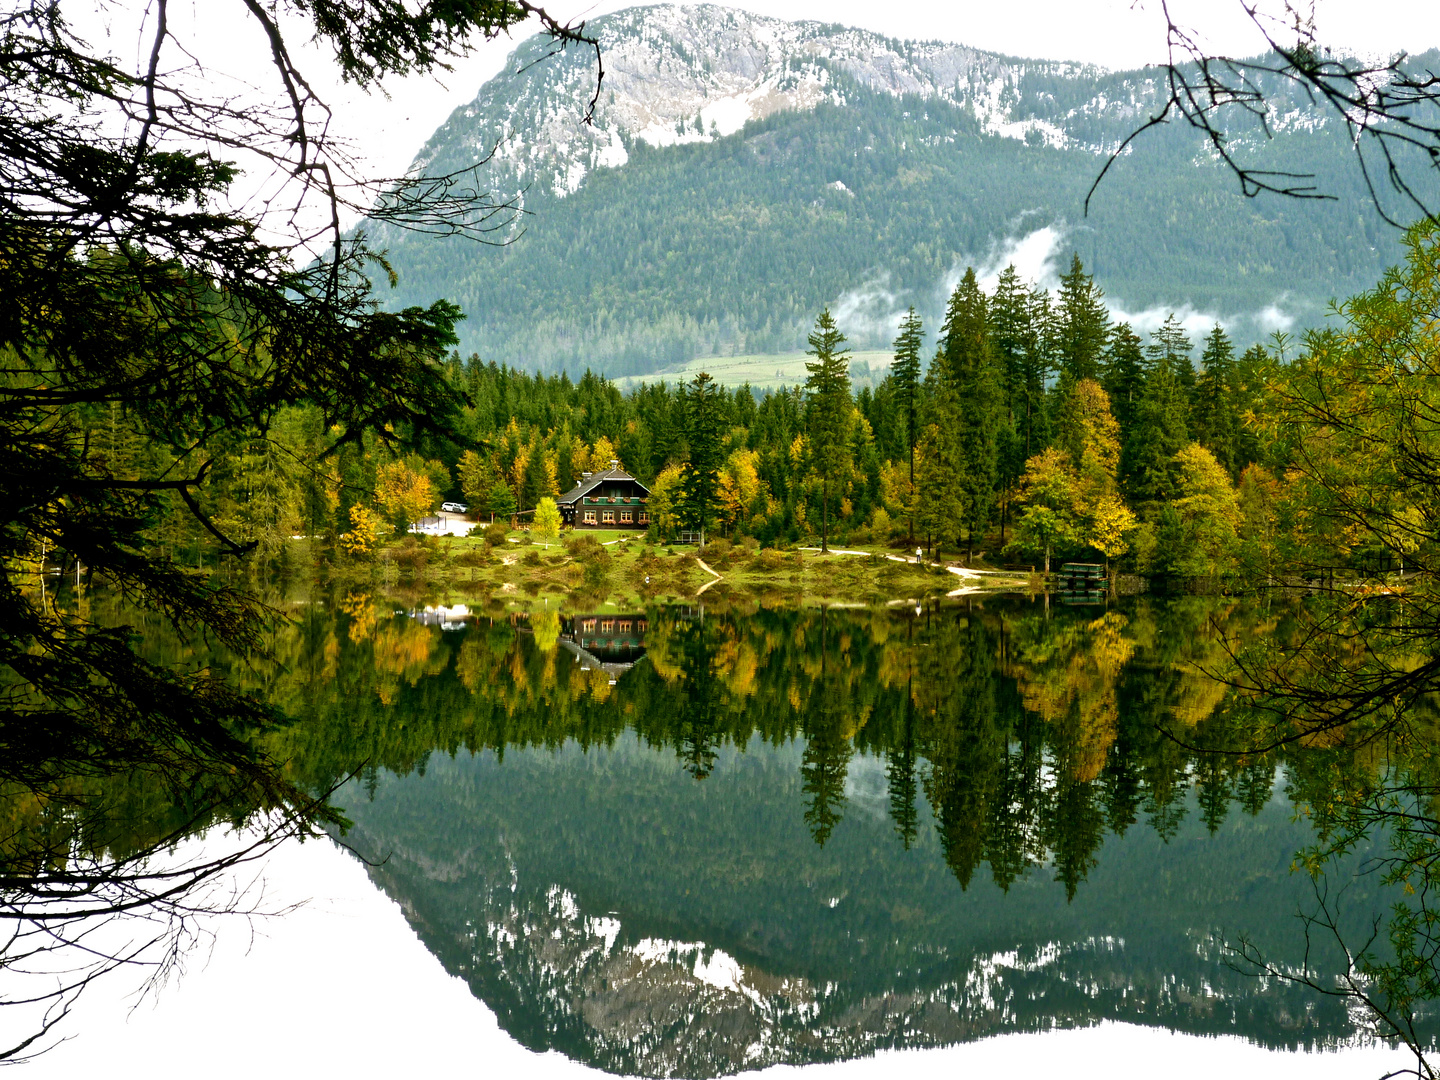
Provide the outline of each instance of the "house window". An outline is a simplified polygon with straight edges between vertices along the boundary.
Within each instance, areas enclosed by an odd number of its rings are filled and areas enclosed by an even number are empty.
[[[592,525],[596,523],[596,512],[592,510],[588,510],[584,512],[584,523]]]
[[[603,620],[601,623],[601,632],[607,634],[613,632],[614,628],[614,620]]]
[[[638,512],[638,524],[647,524],[649,520],[648,511],[643,509]]]
[[[615,512],[610,510],[602,511],[602,523],[613,524],[615,520]]]
[[[593,633],[596,628],[597,620],[593,619],[588,619],[583,622],[583,630],[588,633]]]
[[[628,510],[620,511],[620,522],[623,524],[628,524],[632,522],[632,512]]]
[[[623,634],[627,634],[631,632],[632,626],[631,622],[628,620],[621,620],[619,623],[619,631]]]

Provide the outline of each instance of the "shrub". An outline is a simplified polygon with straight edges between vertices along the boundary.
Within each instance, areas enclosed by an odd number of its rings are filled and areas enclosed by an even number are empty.
[[[500,522],[495,522],[486,526],[481,535],[485,541],[495,547],[505,545],[509,532],[508,526]]]
[[[540,552],[532,547],[526,552],[521,561],[526,567],[535,567],[541,565],[541,559]]]
[[[583,562],[592,561],[603,556],[608,558],[608,553],[603,545],[593,534],[583,533],[571,540],[567,546],[569,553],[575,558]]]
[[[772,548],[760,550],[752,557],[751,564],[753,568],[765,571],[776,571],[789,564],[791,560],[785,552]]]

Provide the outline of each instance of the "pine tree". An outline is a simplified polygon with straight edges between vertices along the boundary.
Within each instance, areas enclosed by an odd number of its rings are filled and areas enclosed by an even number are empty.
[[[1003,374],[1003,405],[1012,419],[1025,413],[1026,361],[1033,332],[1028,290],[1024,286],[1012,263],[1001,273],[989,305],[989,316],[991,344]]]
[[[1056,371],[1059,326],[1048,291],[1034,285],[1029,292],[1027,305],[1029,321],[1023,372],[1026,415],[1022,426],[1025,457],[1030,457],[1048,445],[1050,434],[1049,413],[1046,388]]]
[[[1127,321],[1113,327],[1105,357],[1101,383],[1110,398],[1112,411],[1123,433],[1130,431],[1145,385],[1146,362],[1141,340]]]
[[[1173,359],[1175,353],[1151,346],[1146,384],[1132,431],[1127,436],[1122,454],[1122,472],[1126,492],[1139,502],[1156,502],[1173,498],[1178,480],[1174,457],[1189,440],[1188,425],[1188,402]]]
[[[915,483],[915,448],[918,436],[918,413],[921,372],[920,352],[923,334],[922,323],[912,306],[901,323],[899,335],[894,342],[894,357],[891,367],[891,373],[903,418],[909,462],[909,477],[912,491]],[[909,536],[914,536],[914,519],[912,511],[909,523]]]
[[[703,547],[706,531],[715,520],[720,508],[720,470],[724,460],[722,396],[718,386],[707,372],[700,372],[694,377],[685,393],[685,432],[689,448],[688,458],[682,468],[679,504],[680,517],[686,527],[699,530]]]
[[[1233,479],[1237,479],[1240,466],[1238,440],[1242,425],[1237,404],[1235,349],[1221,326],[1216,324],[1207,338],[1202,355],[1202,369],[1197,379],[1192,411],[1194,439],[1211,452],[1217,461]]]
[[[848,459],[851,402],[846,340],[826,307],[817,318],[815,328],[808,337],[808,353],[816,359],[806,363],[808,375],[805,387],[807,412],[806,421],[813,467],[822,479],[822,552],[828,553],[828,518],[830,482],[842,474]]]
[[[1168,366],[1183,399],[1184,413],[1187,423],[1196,380],[1192,356],[1193,346],[1181,323],[1172,312],[1161,327],[1151,333],[1151,340],[1145,350],[1152,366],[1159,365]]]
[[[954,480],[963,495],[968,554],[972,557],[977,533],[982,536],[993,515],[998,467],[998,428],[1001,381],[989,336],[988,304],[973,269],[968,269],[949,301],[943,328],[941,377],[953,396],[955,409],[950,421],[957,435],[959,468]]]
[[[1033,396],[1028,362],[1035,349],[1035,331],[1029,294],[1012,264],[1002,272],[989,306],[990,338],[1003,387],[1001,420],[997,433],[997,487],[1001,495],[1001,538],[1004,542],[1011,498],[1023,471],[1032,432],[1032,412],[1035,399],[1043,395],[1043,378],[1035,381]]]
[[[1103,301],[1103,292],[1095,285],[1092,277],[1086,274],[1079,256],[1075,252],[1069,273],[1061,277],[1058,302],[1059,338],[1059,361],[1062,380],[1070,384],[1086,379],[1098,379],[1109,330],[1109,316]]]

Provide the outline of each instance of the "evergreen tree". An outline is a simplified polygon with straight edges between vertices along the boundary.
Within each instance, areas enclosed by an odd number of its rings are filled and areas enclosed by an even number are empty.
[[[1048,445],[1050,435],[1049,416],[1046,388],[1056,371],[1056,358],[1058,354],[1058,324],[1048,291],[1033,285],[1029,292],[1027,305],[1029,318],[1023,374],[1025,402],[1025,419],[1022,426],[1025,457],[1031,456]]]
[[[1058,299],[1059,361],[1061,379],[1070,384],[1086,379],[1098,379],[1109,330],[1109,317],[1103,301],[1103,293],[1084,269],[1077,252],[1072,257],[1071,269],[1061,279]]]
[[[814,329],[808,337],[808,354],[816,359],[806,363],[808,375],[805,386],[806,402],[806,423],[813,467],[822,479],[822,552],[828,552],[829,499],[830,483],[843,473],[848,459],[851,402],[846,340],[826,307],[817,318]]]
[[[998,467],[997,425],[1001,382],[989,336],[987,301],[972,268],[968,268],[947,305],[943,334],[941,378],[950,392],[953,410],[947,422],[957,435],[958,471],[953,480],[959,487],[963,497],[967,550],[972,557],[977,533],[982,536],[993,515]]]
[[[1029,372],[1029,360],[1035,349],[1035,332],[1029,295],[1012,264],[1002,272],[989,306],[990,338],[1003,388],[1000,421],[997,432],[997,487],[1001,495],[1001,539],[1004,540],[1011,498],[1023,471],[1033,427],[1032,416],[1034,401],[1043,397],[1043,378],[1034,381],[1033,392]]]
[[[1202,355],[1202,369],[1198,377],[1192,410],[1194,439],[1211,452],[1217,461],[1233,479],[1237,479],[1240,466],[1238,440],[1242,424],[1237,405],[1236,364],[1233,346],[1220,324],[1216,324],[1207,338]]]
[[[920,352],[923,334],[922,323],[912,306],[901,323],[899,335],[894,342],[894,357],[891,367],[891,374],[903,419],[909,463],[909,477],[912,491],[915,483],[915,450],[918,434],[918,396],[921,383],[921,369]],[[912,512],[909,523],[909,535],[914,536],[914,518]]]
[[[1113,326],[1106,352],[1101,382],[1109,397],[1113,414],[1118,422],[1123,433],[1131,428],[1145,385],[1146,362],[1141,340],[1127,321]]]
[[[482,509],[490,514],[492,523],[497,516],[503,519],[509,519],[517,510],[517,503],[511,488],[501,480],[497,479],[491,487],[482,504]]]
[[[991,344],[1002,373],[1004,407],[1012,420],[1026,412],[1026,360],[1031,348],[1033,329],[1028,291],[1023,285],[1016,269],[1012,263],[1001,273],[989,305],[989,324]]]
[[[1196,381],[1192,356],[1193,346],[1181,323],[1172,312],[1161,327],[1151,333],[1151,340],[1145,349],[1152,368],[1159,364],[1169,368],[1181,396],[1184,416],[1188,424],[1190,406]]]
[[[715,520],[720,508],[720,470],[724,460],[722,392],[708,373],[700,372],[694,377],[685,393],[685,433],[689,448],[688,458],[682,468],[678,509],[684,526],[700,531],[702,547],[706,531]]]
[[[1127,435],[1121,458],[1125,490],[1133,499],[1143,502],[1157,502],[1173,497],[1178,479],[1174,457],[1189,440],[1187,421],[1188,402],[1171,353],[1162,342],[1162,348],[1151,347],[1145,388],[1132,430]]]

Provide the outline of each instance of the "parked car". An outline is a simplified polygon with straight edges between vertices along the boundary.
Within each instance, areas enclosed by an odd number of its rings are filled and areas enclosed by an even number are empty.
[[[441,510],[445,512],[463,514],[467,512],[468,508],[466,504],[454,502],[446,502],[441,505]]]

